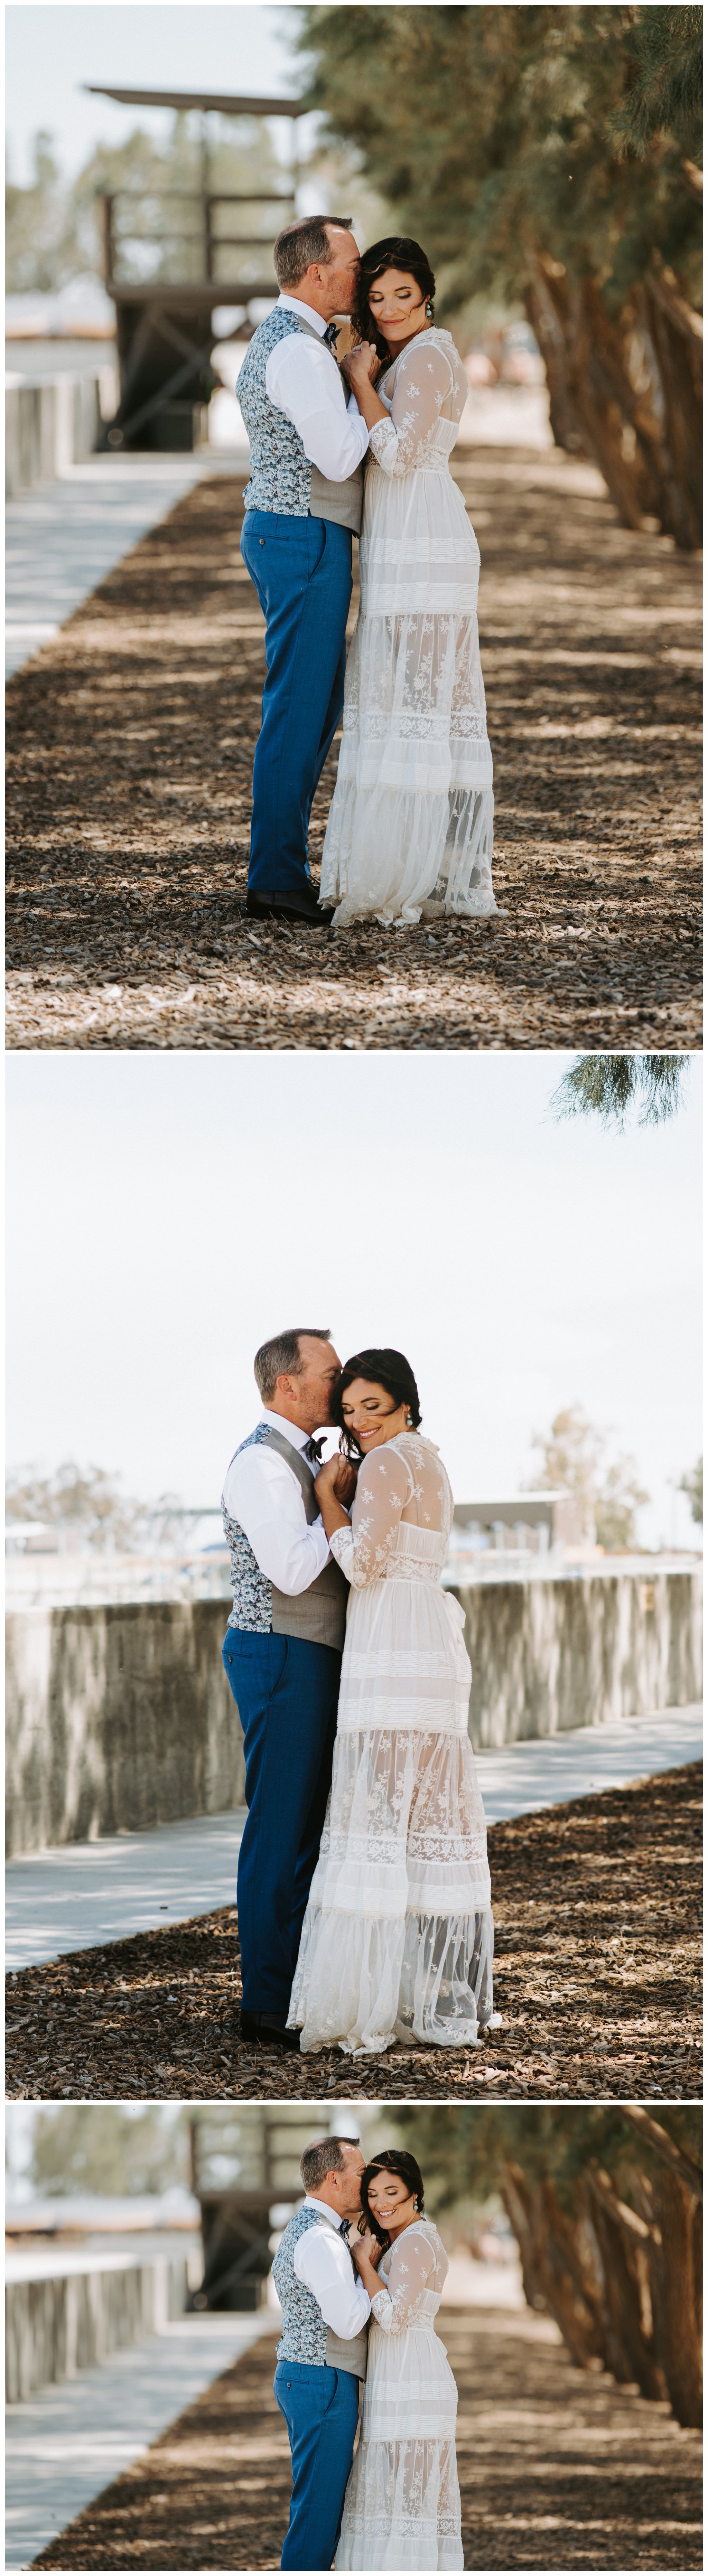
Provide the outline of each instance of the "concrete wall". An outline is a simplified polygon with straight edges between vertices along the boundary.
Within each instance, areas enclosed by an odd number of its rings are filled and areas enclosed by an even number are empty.
[[[185,2312],[187,2292],[187,2262],[163,2259],[150,2264],[103,2271],[97,2268],[64,2276],[9,2282],[6,2289],[6,2397],[8,2404],[28,2397],[34,2391],[53,2382],[65,2380],[103,2360],[112,2351],[139,2342]]]
[[[465,1636],[473,1674],[470,1708],[470,1733],[475,1747],[495,1747],[524,1739],[545,1737],[581,1726],[698,1701],[701,1696],[701,1568],[694,1572],[620,1573],[455,1588],[465,1613]]]
[[[98,371],[94,376],[64,374],[54,378],[8,384],[5,395],[6,459],[6,498],[12,498],[40,482],[59,478],[72,463],[77,463],[92,453],[96,446],[101,417],[100,378]]]
[[[220,1657],[229,1604],[204,1601],[40,1610],[9,1614],[7,1624],[7,1856],[62,1843],[223,1810],[243,1802],[244,1771],[241,1727]]]
[[[7,1855],[225,1809],[244,1801],[242,1733],[220,1658],[228,1604],[211,1601],[10,1612],[7,1624]],[[475,1746],[493,1746],[698,1700],[701,1692],[700,1570],[693,1572],[619,1573],[459,1586],[473,1671],[469,1729]]]

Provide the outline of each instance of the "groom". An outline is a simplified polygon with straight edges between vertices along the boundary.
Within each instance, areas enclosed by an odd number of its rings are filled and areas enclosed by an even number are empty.
[[[239,1853],[237,1895],[243,1978],[242,2039],[300,2052],[300,2031],[287,2029],[287,2016],[304,1912],[317,1859],[331,1777],[348,1585],[329,1549],[313,1489],[323,1441],[312,1437],[319,1426],[330,1424],[332,1397],[342,1367],[326,1329],[288,1330],[261,1346],[253,1370],[263,1405],[260,1420],[232,1458],[221,1497],[224,1527],[231,1554],[234,1600],[222,1656],[244,1732],[248,1816]],[[342,1459],[335,1487],[338,1501],[346,1506],[354,1494],[356,1478]]]
[[[253,778],[253,811],[247,911],[258,918],[279,917],[323,928],[333,916],[319,905],[309,874],[307,843],[311,806],[318,779],[342,714],[346,658],[346,624],[352,585],[352,533],[360,530],[363,492],[362,462],[370,437],[353,394],[348,397],[336,362],[334,316],[351,314],[356,298],[360,257],[347,218],[310,217],[291,224],[275,241],[274,261],[280,292],[276,306],[254,333],[238,377],[238,397],[250,443],[252,462],[240,548],[266,617],[266,679]]]
[[[331,2137],[306,2149],[299,2168],[307,2197],[286,2228],[271,2268],[284,2319],[273,2390],[286,2422],[291,2446],[293,2481],[289,2526],[280,2566],[302,2570],[330,2569],[339,2536],[346,2485],[351,2467],[358,2415],[359,2383],[366,2378],[369,2297],[356,2273],[346,2238],[347,2222],[360,2216],[364,2156],[351,2140]]]

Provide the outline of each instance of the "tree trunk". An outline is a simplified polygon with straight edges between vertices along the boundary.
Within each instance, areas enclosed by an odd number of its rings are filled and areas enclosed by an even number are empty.
[[[599,467],[623,525],[642,533],[653,522],[685,549],[701,544],[701,373],[702,323],[681,295],[671,273],[657,266],[630,299],[620,328],[608,317],[596,281],[589,276],[572,292],[564,267],[544,254],[532,254],[524,304],[546,365],[554,439],[567,451],[590,456]]]
[[[667,2383],[657,2361],[650,2280],[649,2248],[650,2230],[645,2221],[616,2197],[609,2177],[600,2169],[589,2174],[589,2188],[603,2260],[608,2309],[626,2368],[613,2370],[617,2379],[636,2382],[643,2396],[651,2400],[666,2399]]]
[[[570,396],[568,382],[568,358],[564,326],[552,296],[542,263],[538,259],[534,264],[534,272],[523,294],[527,318],[536,338],[545,366],[549,394],[550,422],[556,446],[572,454],[585,457],[586,452],[577,417]]]
[[[656,2349],[665,2377],[673,2414],[683,2426],[698,2427],[702,2420],[702,2366],[700,2288],[700,2207],[678,2175],[662,2167],[651,2188],[657,2224],[650,2237],[650,2270]]]
[[[658,270],[647,277],[644,289],[651,337],[662,390],[664,410],[665,479],[675,541],[684,550],[698,549],[702,542],[702,320],[683,299],[670,272]]]

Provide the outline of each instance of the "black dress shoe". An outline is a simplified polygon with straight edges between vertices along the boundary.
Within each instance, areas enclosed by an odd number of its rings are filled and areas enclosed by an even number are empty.
[[[240,2036],[243,2041],[270,2049],[277,2047],[300,2054],[300,2030],[287,2028],[285,2023],[265,2013],[252,2014],[242,2008],[240,2018]]]
[[[281,918],[287,921],[301,921],[318,930],[329,927],[333,919],[333,907],[320,907],[314,888],[306,886],[300,891],[278,890],[262,893],[246,892],[246,912],[252,918],[266,920]]]

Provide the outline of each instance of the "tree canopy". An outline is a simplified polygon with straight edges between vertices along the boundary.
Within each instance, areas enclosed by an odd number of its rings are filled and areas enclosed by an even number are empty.
[[[598,1115],[605,1126],[624,1127],[630,1107],[639,1110],[641,1124],[658,1125],[677,1111],[684,1097],[684,1077],[691,1058],[685,1054],[638,1053],[634,1054],[582,1054],[563,1077],[550,1102],[558,1118],[582,1115]]]
[[[368,177],[393,207],[399,229],[417,234],[442,272],[442,302],[449,311],[483,286],[520,294],[539,251],[563,263],[572,282],[590,273],[600,278],[609,308],[615,310],[657,251],[695,292],[701,216],[682,167],[687,151],[700,159],[700,9],[529,7],[305,8],[298,42],[309,61],[308,104],[324,113],[329,133],[356,145]]]

